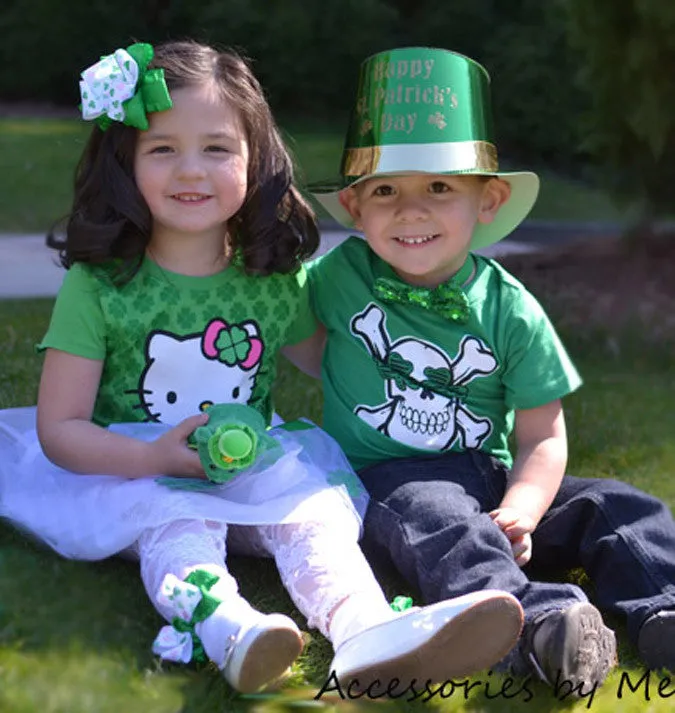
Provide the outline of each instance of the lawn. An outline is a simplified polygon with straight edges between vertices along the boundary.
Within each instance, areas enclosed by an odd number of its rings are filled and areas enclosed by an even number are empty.
[[[0,232],[42,232],[68,212],[74,169],[87,137],[90,126],[76,119],[0,119]],[[542,175],[542,185],[540,197],[530,217],[539,220],[584,221],[618,221],[620,213],[601,190],[578,181],[566,180],[552,174]],[[291,121],[284,123],[284,135],[301,170],[298,175],[303,184],[337,177],[342,146],[341,129],[333,123],[323,127],[296,125]],[[319,209],[321,217],[326,215]]]
[[[261,699],[235,697],[214,669],[163,665],[150,653],[150,644],[162,622],[147,600],[135,564],[117,559],[96,563],[67,562],[3,524],[0,528],[0,710],[15,713],[89,713],[124,710],[133,713],[300,710],[307,706],[323,710],[354,710],[366,707],[366,703],[325,697],[312,701],[323,683],[331,655],[330,645],[314,631],[284,691]],[[650,490],[675,506],[675,462],[673,394],[675,387],[675,358],[626,341],[623,361],[608,359],[588,338],[566,335],[587,385],[566,401],[571,444],[570,471],[583,476],[597,475],[622,478]],[[47,325],[52,300],[0,301],[0,408],[34,403],[41,360],[32,349]],[[396,703],[395,710],[470,710],[495,712],[522,711],[541,713],[557,710],[588,711],[589,698],[568,707],[568,702],[557,702],[550,688],[530,683],[524,690],[519,682],[499,693],[506,680],[486,673],[472,677],[473,688],[465,701],[466,686],[447,686],[427,703]],[[621,636],[620,667],[594,696],[590,707],[599,713],[665,711],[673,707],[665,695],[675,690],[675,685],[664,684],[659,695],[659,678],[653,673],[647,690],[634,650],[627,643],[621,622],[609,619]],[[281,586],[270,561],[231,558],[231,567],[245,594],[258,607],[290,614],[302,628],[305,624]],[[288,419],[304,413],[320,419],[321,395],[317,384],[283,364],[276,394],[279,411]],[[385,566],[376,568],[389,596],[409,592]],[[570,574],[584,583],[579,572]]]
[[[356,710],[367,706],[361,701],[341,701],[333,696],[313,701],[324,680],[332,654],[330,646],[316,631],[309,634],[307,646],[282,692],[260,698],[235,696],[214,669],[163,665],[151,654],[150,644],[163,622],[147,600],[135,564],[117,558],[95,564],[66,561],[2,523],[0,533],[0,710],[15,713],[93,713],[124,710],[130,713],[206,713],[247,710]],[[618,477],[650,490],[675,507],[675,462],[673,393],[675,389],[675,355],[643,344],[640,334],[624,338],[612,335],[612,353],[606,350],[607,335],[590,337],[577,330],[564,335],[587,383],[585,387],[566,401],[570,448],[570,471],[580,475]],[[15,120],[0,120],[0,233],[42,231],[67,211],[74,166],[89,130],[81,121],[57,119]],[[520,685],[487,673],[473,677],[468,684],[447,685],[429,702],[391,704],[397,710],[467,710],[496,712],[596,711],[600,713],[662,711],[672,708],[667,699],[675,685],[659,685],[653,674],[648,692],[634,650],[627,644],[621,622],[612,620],[621,638],[620,667],[591,700],[557,702],[551,689],[529,683],[532,697]],[[33,348],[46,329],[52,300],[0,301],[0,409],[35,403],[41,361]],[[533,218],[571,220],[617,220],[618,214],[600,190],[548,174],[543,177],[542,194]],[[336,175],[342,141],[339,129],[332,126],[320,129],[284,122],[285,134],[307,183]],[[287,612],[304,628],[306,624],[284,591],[271,562],[232,557],[230,564],[245,596],[260,609]],[[276,392],[278,410],[286,419],[306,415],[319,422],[322,398],[319,385],[282,362]],[[386,566],[375,566],[388,595],[411,592]],[[561,573],[585,584],[583,573]]]

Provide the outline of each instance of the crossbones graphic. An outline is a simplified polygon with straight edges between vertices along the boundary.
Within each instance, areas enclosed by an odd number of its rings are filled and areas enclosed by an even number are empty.
[[[490,419],[477,417],[462,404],[467,385],[476,378],[496,371],[497,362],[489,348],[478,338],[465,335],[459,346],[459,353],[454,361],[436,346],[410,337],[404,337],[392,343],[385,327],[386,316],[378,306],[371,302],[366,309],[351,320],[351,332],[360,338],[386,380],[387,402],[378,406],[358,405],[353,412],[369,425],[393,439],[414,447],[440,451],[450,449],[458,438],[461,448],[478,449],[493,430]]]

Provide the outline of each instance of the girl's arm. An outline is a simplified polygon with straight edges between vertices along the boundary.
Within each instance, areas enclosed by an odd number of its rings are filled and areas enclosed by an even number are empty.
[[[517,453],[504,496],[498,509],[489,514],[510,539],[517,562],[524,565],[531,557],[531,542],[530,535],[554,499],[564,475],[567,462],[567,441],[563,409],[559,399],[540,407],[524,410],[517,410],[515,414],[515,433],[517,445]]]
[[[321,368],[322,360],[326,339],[326,330],[323,324],[319,324],[317,329],[312,336],[296,344],[283,347],[280,352],[297,367],[309,375],[317,379],[321,379]]]
[[[56,349],[47,349],[43,368],[38,397],[37,424],[38,436],[44,452],[51,461],[67,470],[78,473],[117,475],[132,478],[155,476],[159,474],[174,475],[205,476],[197,453],[187,447],[186,438],[195,428],[208,420],[205,413],[190,417],[155,441],[149,443],[119,434],[112,433],[94,424],[91,420],[104,362],[76,356]]]

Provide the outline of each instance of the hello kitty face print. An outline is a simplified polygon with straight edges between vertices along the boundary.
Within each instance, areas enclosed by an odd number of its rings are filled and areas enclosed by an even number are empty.
[[[351,320],[350,328],[353,335],[360,339],[373,359],[384,382],[387,401],[376,406],[361,404],[354,409],[354,413],[375,429],[395,440],[415,448],[444,451],[456,444],[463,449],[479,449],[493,430],[491,419],[479,417],[466,407],[467,384],[476,379],[493,373],[498,367],[496,359],[488,347],[478,338],[466,335],[461,341],[454,360],[436,345],[411,337],[404,337],[392,342],[386,328],[386,316],[378,306],[372,303]]]
[[[137,406],[145,412],[146,420],[174,425],[214,403],[251,403],[264,349],[256,323],[251,320],[229,325],[221,319],[213,319],[202,333],[181,336],[157,329],[148,335],[145,352],[146,365],[140,377],[138,391],[141,403]]]

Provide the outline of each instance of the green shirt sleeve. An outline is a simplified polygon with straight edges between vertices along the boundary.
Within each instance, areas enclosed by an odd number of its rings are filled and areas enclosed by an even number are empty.
[[[307,269],[311,307],[315,316],[320,323],[327,324],[327,319],[323,312],[323,307],[325,303],[323,292],[324,292],[325,276],[331,262],[335,262],[337,251],[332,251],[327,254],[313,260],[307,265]],[[343,274],[334,272],[334,274]]]
[[[546,313],[533,295],[522,289],[510,312],[505,315],[501,331],[506,344],[507,361],[503,377],[506,406],[515,409],[529,409],[541,406],[563,397],[576,390],[582,384],[581,379]]]
[[[91,269],[81,264],[75,264],[68,270],[56,300],[47,332],[37,347],[38,351],[52,348],[90,359],[103,360],[106,354],[105,325],[99,297],[100,291],[100,284]]]
[[[294,275],[293,289],[296,291],[297,301],[297,308],[296,317],[286,333],[285,343],[288,345],[296,344],[310,337],[317,330],[317,322],[311,307],[310,300],[310,293],[307,272],[304,266]]]

